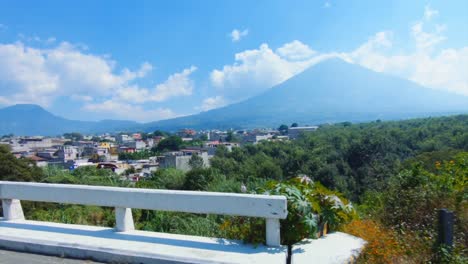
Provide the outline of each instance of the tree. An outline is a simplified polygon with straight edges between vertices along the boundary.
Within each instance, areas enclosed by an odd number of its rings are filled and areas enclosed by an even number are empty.
[[[208,139],[208,138],[207,134],[203,134],[198,138],[202,141],[207,141]]]
[[[288,130],[288,126],[284,124],[282,124],[278,129],[279,132],[283,135],[287,134]]]
[[[67,133],[63,134],[63,137],[67,139],[69,139],[73,141],[78,141],[83,140],[83,135],[81,133],[73,132],[71,133]]]
[[[226,142],[237,142],[239,141],[237,137],[235,136],[233,131],[228,131],[226,138]]]
[[[186,173],[186,177],[184,185],[184,189],[187,190],[206,190],[206,189],[208,185],[213,179],[215,173],[212,169],[208,168],[202,168],[200,169],[195,169],[190,171]]]
[[[160,141],[155,150],[158,151],[176,151],[180,149],[183,143],[182,139],[178,136],[173,135]]]
[[[41,168],[37,167],[34,161],[26,158],[16,158],[10,151],[9,147],[5,145],[0,145],[0,180],[15,181],[39,181],[43,177],[43,173]]]
[[[165,132],[160,130],[157,130],[153,132],[153,136],[161,136],[165,137],[169,135]]]
[[[193,154],[190,159],[189,162],[189,166],[190,166],[192,170],[197,169],[203,168],[204,166],[204,161],[202,157],[196,154]]]
[[[292,123],[291,127],[298,127],[298,123]]]

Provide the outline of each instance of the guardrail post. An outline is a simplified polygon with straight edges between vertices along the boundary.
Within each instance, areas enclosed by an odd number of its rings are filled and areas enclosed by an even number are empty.
[[[127,208],[117,207],[115,208],[116,226],[116,231],[118,232],[122,232],[134,230],[134,223],[131,208]]]
[[[21,200],[15,199],[2,199],[2,203],[4,220],[24,220],[24,216],[20,201]]]
[[[279,219],[267,218],[266,221],[266,242],[267,246],[278,247],[280,246],[280,223]]]
[[[438,212],[438,216],[439,220],[438,225],[438,241],[439,245],[444,245],[448,247],[450,251],[453,246],[453,233],[454,217],[454,213],[445,209],[440,209]]]

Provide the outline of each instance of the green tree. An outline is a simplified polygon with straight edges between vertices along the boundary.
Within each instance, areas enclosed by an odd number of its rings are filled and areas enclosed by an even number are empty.
[[[227,134],[226,138],[226,142],[238,142],[239,140],[235,135],[233,131],[228,131]]]
[[[162,152],[163,151],[176,151],[180,149],[183,143],[182,139],[178,136],[173,135],[160,141],[155,150],[158,151]]]
[[[42,169],[36,166],[35,162],[29,159],[25,158],[16,158],[10,151],[9,147],[5,145],[0,144],[0,180],[13,181],[39,181],[43,176]]]
[[[209,168],[203,168],[199,169],[195,169],[190,171],[186,173],[186,177],[184,185],[184,189],[187,190],[206,190],[209,184],[213,179],[216,173],[213,169]]]
[[[143,181],[141,182],[145,185],[150,185],[154,188],[164,189],[179,190],[183,189],[186,177],[185,173],[183,171],[173,168],[166,168],[164,169],[160,169],[153,173],[149,180]],[[143,182],[150,182],[153,184],[146,184]]]
[[[71,132],[73,133],[67,133],[63,134],[63,137],[67,139],[69,139],[73,141],[78,141],[83,140],[83,135],[81,133],[75,132]]]
[[[283,124],[279,126],[278,131],[283,135],[287,134],[288,132],[288,126],[284,124]]]
[[[153,132],[153,136],[160,136],[167,137],[168,135],[169,134],[165,132],[160,130],[157,130]]]
[[[291,127],[298,127],[298,123],[292,123]]]
[[[189,162],[189,166],[190,166],[192,170],[197,169],[203,168],[204,166],[205,165],[202,157],[196,154],[193,154],[190,159]]]
[[[207,141],[208,139],[208,138],[207,134],[203,134],[198,138],[202,141]]]

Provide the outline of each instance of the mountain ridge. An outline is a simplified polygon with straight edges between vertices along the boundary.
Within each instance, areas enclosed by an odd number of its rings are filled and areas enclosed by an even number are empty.
[[[468,113],[468,97],[424,87],[413,82],[373,71],[357,65],[348,63],[340,59],[330,59],[313,66],[256,96],[234,104],[188,116],[140,124],[136,122],[115,120],[85,121],[70,120],[54,115],[37,105],[18,105],[0,109],[0,135],[11,133],[19,135],[55,135],[67,132],[98,133],[132,130],[153,131],[158,129],[172,131],[184,128],[205,129],[239,129],[261,127],[275,127],[283,123],[317,124],[349,121],[354,122],[362,122],[380,119],[390,120],[450,114]]]

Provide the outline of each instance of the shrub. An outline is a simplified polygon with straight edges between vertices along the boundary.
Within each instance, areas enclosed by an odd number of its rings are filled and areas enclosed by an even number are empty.
[[[396,237],[391,230],[386,229],[376,222],[371,220],[355,220],[347,224],[342,227],[342,231],[358,237],[360,237],[367,241],[367,243],[363,251],[359,257],[358,262],[363,263],[402,263],[403,250]]]
[[[287,203],[288,215],[286,219],[280,221],[281,227],[281,244],[286,245],[291,245],[300,241],[306,238],[317,238],[317,234],[327,223],[333,231],[343,224],[353,219],[356,214],[351,204],[338,193],[329,190],[320,184],[312,182],[307,176],[294,178],[284,182],[269,181],[265,187],[257,190],[257,193],[273,195],[284,195],[287,199]],[[222,227],[230,237],[244,240],[245,242],[254,243],[264,242],[265,238],[264,231],[264,222],[257,219],[253,219],[244,217],[237,217],[225,221]]]

